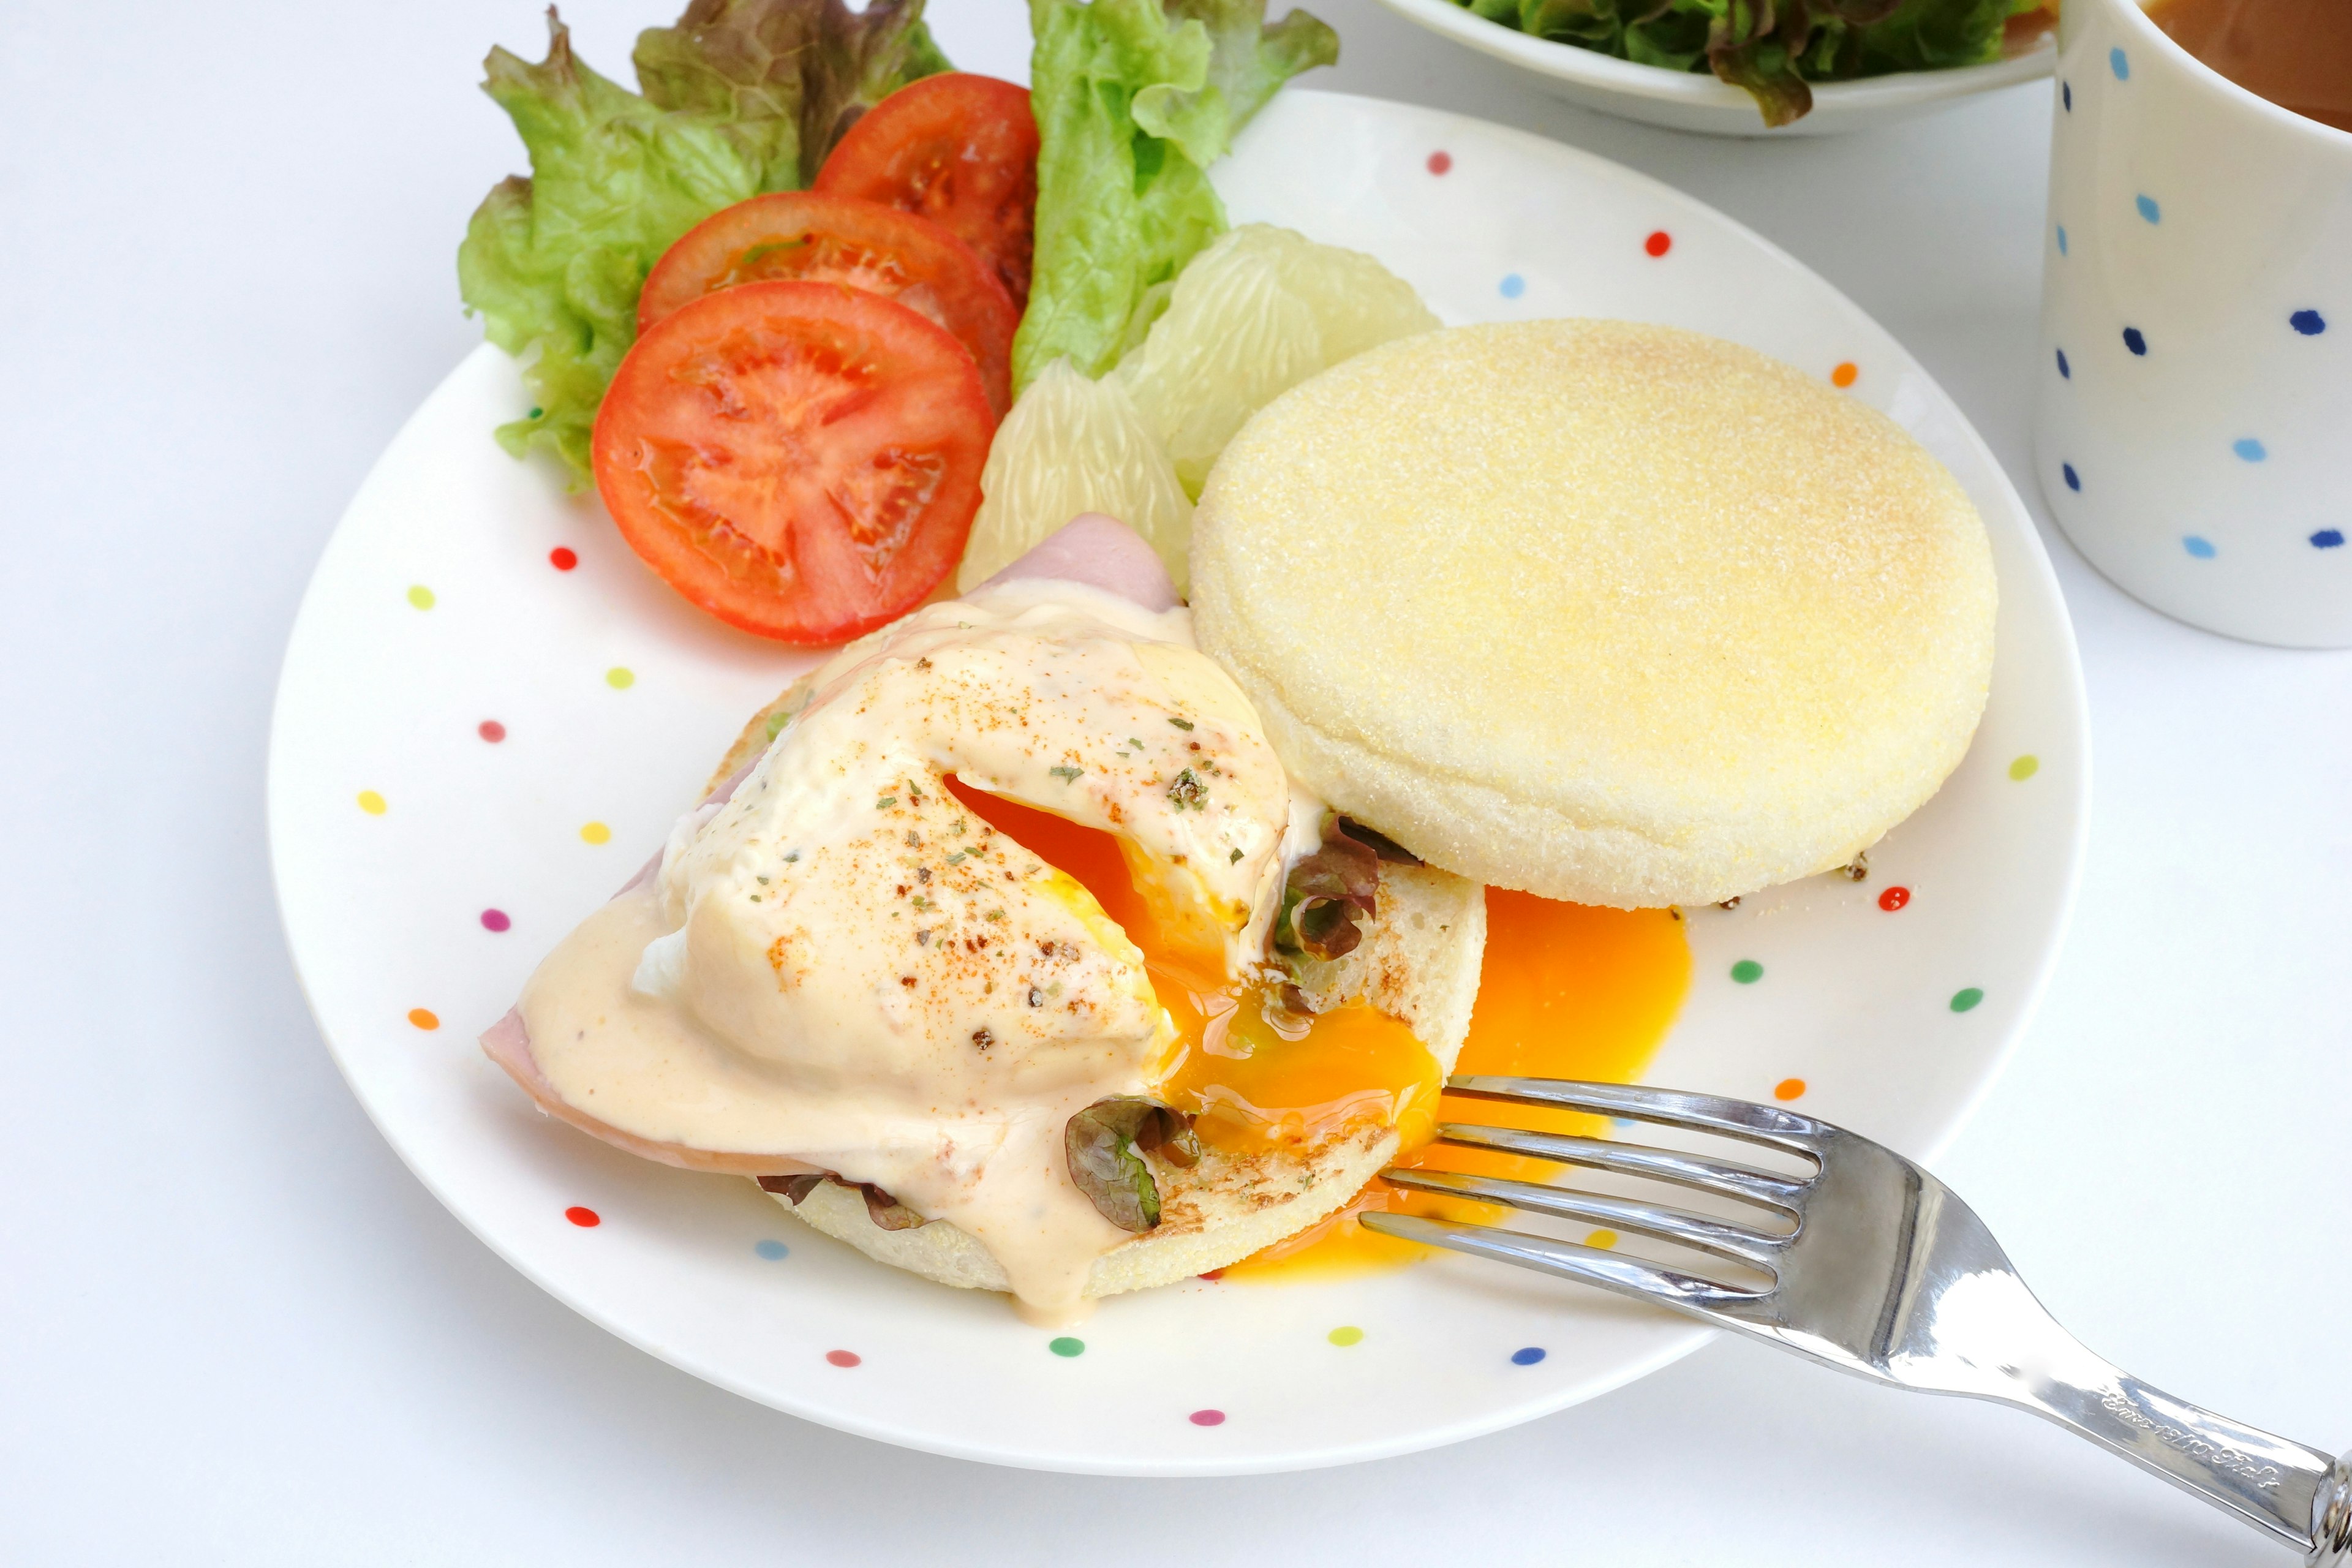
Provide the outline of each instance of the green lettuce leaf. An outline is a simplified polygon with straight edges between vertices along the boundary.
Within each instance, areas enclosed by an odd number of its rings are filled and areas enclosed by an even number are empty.
[[[537,447],[552,452],[584,483],[594,415],[607,382],[633,339],[637,295],[652,264],[685,231],[718,209],[764,191],[802,187],[856,115],[905,81],[948,68],[920,21],[921,0],[875,0],[860,14],[837,0],[694,0],[676,26],[644,32],[634,53],[642,96],[604,79],[573,57],[567,30],[551,7],[549,55],[536,66],[495,47],[486,62],[485,89],[510,116],[530,154],[532,175],[502,180],[477,209],[457,255],[461,296],[494,343],[526,361],[525,376],[538,407],[496,434],[517,457]]]
[[[1303,11],[1266,26],[1261,0],[1032,0],[1032,100],[1041,135],[1033,291],[1013,350],[1015,386],[1024,386],[1048,364],[1065,356],[1088,376],[1099,376],[1137,335],[1130,324],[1160,302],[1182,265],[1224,229],[1224,214],[1205,174],[1244,124],[1290,76],[1337,58],[1337,35]]]
[[[1669,69],[1706,70],[1751,93],[1768,124],[1781,125],[1808,112],[1812,99],[1808,83],[1984,63],[2000,58],[2008,16],[2037,8],[2041,0],[1456,0],[1477,16],[1535,36]]]

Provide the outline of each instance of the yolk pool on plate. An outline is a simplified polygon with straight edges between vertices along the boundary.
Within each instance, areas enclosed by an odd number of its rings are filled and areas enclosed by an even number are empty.
[[[1462,1073],[1632,1082],[1637,1079],[1668,1031],[1688,988],[1692,963],[1682,921],[1673,910],[1622,910],[1564,903],[1491,888],[1487,891],[1488,935],[1471,1026],[1455,1070]],[[1226,1280],[1326,1276],[1391,1267],[1428,1256],[1429,1248],[1363,1229],[1355,1217],[1367,1211],[1412,1212],[1485,1224],[1499,1217],[1489,1205],[1403,1192],[1375,1180],[1345,1210],[1223,1272]],[[1407,1127],[1398,1164],[1538,1181],[1551,1179],[1559,1167],[1524,1157],[1430,1144]],[[1593,1136],[1606,1135],[1605,1121],[1581,1112],[1454,1100],[1440,1105],[1442,1119]]]
[[[1402,1023],[1366,1005],[1342,1007],[1303,1021],[1271,1003],[1265,990],[1224,978],[1222,954],[1164,930],[1145,877],[1144,890],[1114,836],[949,781],[951,789],[976,815],[1080,882],[1143,952],[1156,993],[1181,1039],[1159,1089],[1171,1106],[1192,1115],[1202,1142],[1239,1154],[1313,1142],[1361,1118],[1399,1128],[1402,1164],[1544,1180],[1554,1168],[1528,1159],[1431,1144],[1438,1117],[1591,1135],[1605,1131],[1601,1120],[1579,1113],[1470,1102],[1440,1110],[1441,1072],[1433,1057]],[[1462,1072],[1632,1081],[1664,1037],[1688,986],[1691,961],[1680,918],[1672,910],[1626,911],[1574,905],[1489,889],[1487,942],[1470,1032],[1456,1069]],[[1405,1194],[1376,1181],[1338,1215],[1223,1271],[1226,1280],[1356,1271],[1414,1261],[1430,1249],[1365,1231],[1354,1216],[1373,1208],[1490,1219],[1488,1205]]]

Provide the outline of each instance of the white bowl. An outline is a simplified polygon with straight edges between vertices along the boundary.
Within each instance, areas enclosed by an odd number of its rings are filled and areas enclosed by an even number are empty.
[[[1765,125],[1752,96],[1706,73],[1676,71],[1621,59],[1576,46],[1537,37],[1485,19],[1449,0],[1381,0],[1390,9],[1434,33],[1531,72],[1544,89],[1585,108],[1671,129],[1717,135],[1752,137],[1822,135],[1873,128],[1956,103],[1968,96],[2049,76],[2054,68],[2055,42],[2047,36],[2018,55],[1982,66],[1899,73],[1851,81],[1814,84],[1812,110],[1790,125],[1775,129]]]

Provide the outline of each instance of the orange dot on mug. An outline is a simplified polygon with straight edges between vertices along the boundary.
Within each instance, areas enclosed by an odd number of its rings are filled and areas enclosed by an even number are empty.
[[[1775,1099],[1783,1101],[1791,1101],[1801,1097],[1806,1092],[1807,1085],[1802,1079],[1791,1078],[1783,1080],[1774,1087]]]
[[[1842,389],[1852,387],[1858,378],[1858,367],[1853,362],[1843,362],[1833,368],[1830,378],[1834,385]]]

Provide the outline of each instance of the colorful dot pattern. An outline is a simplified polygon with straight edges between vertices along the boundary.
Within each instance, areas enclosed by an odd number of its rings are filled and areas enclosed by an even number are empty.
[[[2039,771],[2040,763],[2038,757],[2030,753],[2021,755],[2012,760],[2008,768],[2008,775],[2013,782],[2022,782],[2032,777]]]
[[[1087,1352],[1085,1341],[1066,1334],[1048,1341],[1045,1349],[1057,1359],[1076,1359]],[[1329,1329],[1324,1337],[1333,1347],[1349,1348],[1363,1342],[1366,1331],[1353,1324]],[[604,1224],[600,1213],[583,1205],[565,1208],[563,1216],[574,1228],[593,1229]],[[754,1256],[768,1262],[783,1261],[791,1248],[782,1240],[761,1237],[751,1244]],[[1882,890],[1875,900],[1882,911],[1904,910],[1913,897],[1909,889],[1893,885]],[[1765,968],[1756,960],[1743,959],[1731,965],[1730,979],[1743,986],[1760,981]],[[2326,326],[2317,310],[2301,310],[2289,318],[2294,331],[2315,336]],[[502,909],[486,908],[478,916],[480,926],[490,932],[508,932],[513,921]],[[1948,1005],[1956,1015],[1972,1010],[1984,999],[1981,989],[1969,986],[1953,994]],[[1194,1427],[1212,1428],[1226,1424],[1225,1411],[1206,1407],[1192,1411],[1186,1418]],[[488,718],[478,723],[476,732],[485,743],[501,744],[509,733],[502,721]],[[405,1013],[406,1022],[422,1032],[438,1030],[441,1020],[432,1010],[418,1006]],[[1664,229],[1650,232],[1643,246],[1654,259],[1668,256],[1675,241]],[[1807,1093],[1806,1079],[1791,1077],[1774,1085],[1773,1097],[1785,1103]],[[608,843],[613,836],[608,825],[593,820],[578,828],[580,839],[592,846]],[[1534,1366],[1548,1359],[1546,1348],[1530,1345],[1511,1352],[1508,1360],[1517,1367]],[[579,556],[571,547],[557,546],[546,557],[554,570],[568,573],[579,566]],[[604,672],[605,683],[615,691],[631,689],[637,678],[626,666],[613,666]],[[1830,373],[1831,384],[1845,389],[1857,382],[1860,368],[1851,361],[1838,363]],[[437,599],[431,588],[416,584],[406,590],[406,601],[419,611],[435,608]],[[858,1352],[835,1348],[824,1352],[825,1363],[836,1368],[856,1368],[864,1362]],[[383,795],[365,789],[355,797],[362,811],[381,816],[389,809]],[[2259,441],[2248,437],[2235,442],[2232,449],[2246,461],[2260,461],[2268,455]],[[1584,1245],[1600,1249],[1615,1248],[1621,1238],[1612,1229],[1596,1229],[1586,1236]],[[1429,153],[1425,166],[1433,176],[1447,174],[1454,164],[1451,154],[1442,150]],[[1501,279],[1498,289],[1506,299],[1517,299],[1527,291],[1526,279],[1514,272]],[[2038,760],[2027,754],[2011,763],[2009,775],[2021,782],[2037,771]],[[2342,532],[2328,529],[2312,536],[2312,543],[2324,549],[2342,545]],[[2213,547],[2195,535],[2185,541],[2192,555],[2211,556]],[[2126,329],[2125,339],[2135,353],[2147,353],[2137,329]],[[2141,213],[2152,223],[2158,221],[2153,200],[2141,196]],[[2079,491],[2081,483],[2072,465],[2063,465],[2067,485]],[[2063,350],[2055,358],[2060,376],[2071,378],[2071,367]],[[2056,230],[2058,248],[2064,255],[2068,238],[2063,226]],[[2116,54],[2118,79],[2128,76],[2119,49]],[[1214,1282],[1221,1269],[1201,1277]],[[2065,88],[2066,107],[2071,110],[2071,88]]]
[[[2083,487],[2078,474],[2071,463],[2062,463],[2062,476],[2064,483],[2070,490],[2080,492]]]
[[[2161,222],[2161,212],[2159,205],[2154,198],[2145,194],[2141,194],[2135,196],[2135,206],[2140,217],[2153,226]]]
[[[2210,560],[2214,558],[2218,552],[2216,547],[2210,541],[2200,535],[2191,534],[2184,537],[2182,541],[2184,549],[2191,557],[2201,560]]]
[[[2261,462],[2266,460],[2268,454],[2263,443],[2258,439],[2246,437],[2233,441],[2231,449],[2238,458],[2246,462]]]
[[[2137,327],[2127,326],[2123,329],[2122,339],[2127,350],[2135,356],[2145,357],[2148,352],[2148,346],[2144,333]]]
[[[2326,323],[2321,312],[2311,308],[2294,310],[2289,317],[2289,324],[2294,331],[2302,335],[2310,336],[2319,335],[2326,330]]]
[[[2317,531],[2309,536],[2309,542],[2314,547],[2321,549],[2334,549],[2343,547],[2346,542],[2346,535],[2341,530],[2330,528]]]

